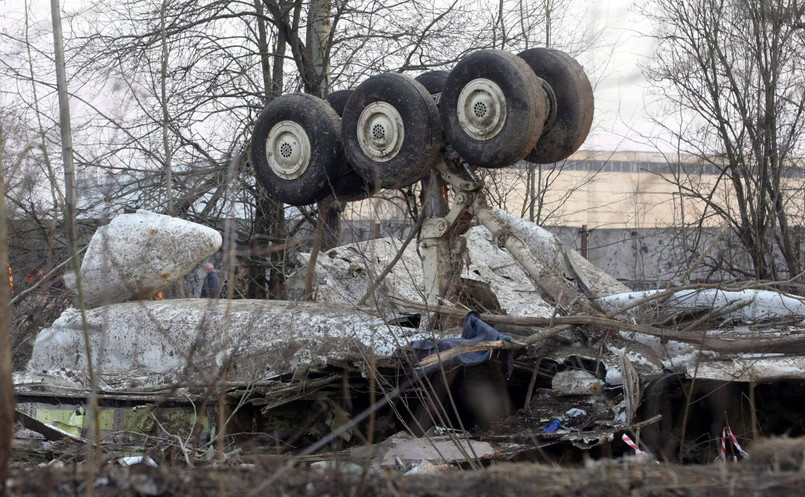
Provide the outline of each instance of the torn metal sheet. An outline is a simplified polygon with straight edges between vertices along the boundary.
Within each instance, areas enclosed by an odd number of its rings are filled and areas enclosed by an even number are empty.
[[[616,279],[595,266],[577,252],[568,246],[551,233],[539,226],[514,215],[497,207],[494,212],[502,221],[506,223],[513,234],[524,241],[535,257],[549,267],[559,269],[566,278],[576,280],[583,288],[584,292],[594,298],[627,292],[631,290]]]
[[[462,437],[432,437],[416,438],[401,434],[390,438],[382,444],[384,452],[380,461],[380,467],[395,467],[397,458],[405,462],[426,460],[438,464],[453,464],[465,461],[469,458],[482,460],[494,457],[497,453],[496,449],[489,443],[475,440],[468,440]]]
[[[774,352],[727,354],[704,350],[694,344],[683,343],[672,340],[664,341],[660,338],[632,332],[621,332],[621,336],[629,340],[630,344],[607,345],[607,350],[616,357],[620,354],[626,354],[640,375],[651,375],[651,369],[655,372],[666,371],[700,379],[726,381],[753,382],[805,379],[805,355],[786,353],[785,346],[775,348],[773,344],[784,344],[787,338],[800,336],[802,327],[796,326],[774,327],[757,329],[747,326],[733,326],[728,328],[699,332],[703,338],[710,337],[725,341],[755,341],[759,350],[770,350]],[[607,383],[613,385],[621,384],[620,369],[607,368]],[[644,354],[646,350],[653,351],[654,358],[647,360],[651,355]],[[657,366],[655,358],[660,358],[661,364]],[[638,353],[636,345],[644,352]]]
[[[537,388],[529,406],[521,412],[521,423],[538,433],[537,440],[541,445],[559,442],[571,443],[580,448],[587,448],[611,440],[616,432],[627,429],[621,407],[616,406],[617,398],[602,390],[595,395],[588,390],[584,394],[564,395],[551,389]],[[571,373],[590,373],[578,370],[570,370]]]
[[[99,408],[98,416],[102,437],[113,435],[117,441],[130,441],[135,437],[148,433],[159,432],[160,428],[173,433],[188,433],[197,428],[203,433],[209,433],[213,425],[214,413],[209,410],[205,416],[200,416],[189,401],[186,406],[168,407],[145,404],[130,406],[104,405]],[[25,396],[18,400],[17,408],[24,427],[41,434],[50,440],[66,438],[76,441],[83,442],[92,426],[91,415],[84,399],[33,398]]]
[[[305,302],[254,300],[215,301],[204,299],[178,299],[174,300],[129,302],[88,310],[86,315],[96,370],[131,370],[147,374],[145,381],[150,384],[217,383],[226,371],[230,381],[256,381],[327,364],[331,361],[368,361],[370,356],[387,357],[413,340],[427,338],[413,329],[388,325],[379,317],[345,306],[337,307]],[[53,325],[38,334],[28,368],[31,373],[59,370],[86,371],[87,366],[81,318],[79,311],[68,310]]]
[[[72,432],[73,430],[67,431],[58,426],[46,422],[17,409],[15,409],[15,416],[17,421],[26,428],[43,436],[47,440],[53,441],[56,440],[68,439],[85,444],[86,440]]]
[[[466,240],[465,264],[461,277],[467,279],[487,283],[507,315],[549,317],[554,311],[539,295],[531,279],[507,251],[497,246],[491,234],[485,228],[478,226],[470,229],[464,236]],[[355,305],[369,289],[369,280],[375,278],[390,264],[397,254],[403,242],[394,238],[383,238],[336,247],[318,257],[316,265],[317,288],[316,295],[319,302],[341,305],[346,304]],[[425,304],[422,263],[415,244],[410,244],[375,292],[380,306],[388,305],[384,297]],[[296,273],[300,281],[305,273],[304,267]],[[303,263],[307,262],[309,254],[299,254]]]
[[[767,382],[787,380],[800,380],[805,379],[805,356],[791,356],[780,354],[742,354],[740,355],[700,361],[697,369],[695,363],[689,363],[685,365],[685,373],[690,377],[713,380],[747,382]]]
[[[130,466],[138,464],[142,464],[153,467],[158,467],[157,463],[151,458],[146,456],[128,456],[120,458],[115,461],[122,466]]]
[[[105,304],[121,302],[131,299],[148,299],[162,289],[179,280],[203,260],[218,251],[222,242],[221,234],[211,228],[184,220],[142,210],[135,213],[118,215],[108,225],[100,227],[93,236],[81,264],[82,290],[85,306],[91,308]],[[75,275],[65,280],[70,288],[75,288]]]
[[[769,290],[754,290],[728,291],[717,289],[690,289],[675,292],[671,295],[654,301],[650,305],[657,306],[657,312],[662,316],[671,316],[682,310],[694,310],[701,309],[708,310],[729,309],[725,316],[745,322],[750,322],[794,316],[805,316],[805,300]],[[662,294],[661,290],[622,293],[596,299],[598,303],[608,310],[613,311],[625,306]]]
[[[433,464],[427,460],[424,460],[419,463],[404,473],[406,475],[434,474],[444,470],[446,468],[443,466],[437,466]]]
[[[555,374],[552,380],[552,390],[559,395],[591,395],[600,394],[603,389],[603,382],[590,373],[584,370],[565,370]]]

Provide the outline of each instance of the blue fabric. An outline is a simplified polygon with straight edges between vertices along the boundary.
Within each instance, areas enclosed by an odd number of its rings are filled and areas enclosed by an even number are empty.
[[[543,430],[542,433],[549,433],[557,431],[561,426],[561,419],[555,419],[549,423]]]
[[[439,339],[416,340],[412,344],[419,360],[439,351],[445,351],[464,344],[502,340],[511,342],[511,337],[501,334],[491,326],[480,319],[480,315],[474,311],[467,313],[464,319],[461,337],[455,337]],[[486,351],[470,352],[459,355],[455,360],[464,366],[468,366],[480,364],[490,359],[492,354],[492,350]],[[507,374],[511,374],[513,367],[513,357],[510,350],[503,350],[500,355],[507,367]]]
[[[202,298],[213,297],[213,292],[217,289],[218,283],[218,277],[217,272],[213,271],[208,273],[206,277],[202,286],[200,297]]]

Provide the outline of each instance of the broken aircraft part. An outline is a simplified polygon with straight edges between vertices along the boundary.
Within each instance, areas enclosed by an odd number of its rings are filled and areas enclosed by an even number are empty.
[[[87,316],[94,366],[100,370],[140,370],[158,384],[178,382],[204,383],[217,381],[225,371],[232,381],[258,380],[326,364],[330,361],[363,361],[371,357],[390,357],[395,350],[409,341],[428,337],[409,328],[387,325],[383,319],[364,313],[357,319],[354,310],[303,302],[242,300],[218,301],[203,299],[176,299],[172,300],[129,302],[88,310]],[[37,338],[28,371],[38,372],[62,369],[81,371],[87,367],[81,317],[77,310],[64,313],[52,326],[42,331]]]
[[[148,299],[164,288],[181,279],[206,258],[218,251],[222,242],[220,233],[208,227],[177,218],[141,210],[136,213],[118,215],[108,225],[100,227],[93,236],[81,263],[82,290],[85,307],[91,308],[125,301],[131,299]],[[75,275],[72,275],[72,289],[75,289]]]

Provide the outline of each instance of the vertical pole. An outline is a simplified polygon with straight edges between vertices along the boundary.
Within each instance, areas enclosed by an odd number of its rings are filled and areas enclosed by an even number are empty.
[[[588,235],[589,237],[588,225],[584,224],[581,228],[580,232],[581,236],[581,247],[580,252],[582,257],[588,260]]]
[[[75,219],[75,172],[73,158],[73,150],[68,96],[63,41],[62,27],[60,13],[59,0],[51,0],[56,71],[58,100],[60,112],[59,118],[62,146],[62,152],[65,181],[65,192],[66,224],[69,230]]]
[[[88,326],[86,319],[79,260],[75,225],[76,217],[76,198],[75,175],[68,94],[60,7],[59,0],[51,0],[51,9],[53,30],[58,100],[60,109],[59,122],[61,134],[63,163],[65,179],[65,226],[71,249],[73,267],[76,277],[76,286],[83,327],[85,352],[87,359],[88,373],[91,388],[90,409],[92,416],[96,447],[96,451],[88,451],[88,460],[91,472],[95,471],[93,456],[100,458],[101,438],[97,400],[97,383],[94,367]],[[93,493],[92,486],[88,486],[87,495],[92,497]]]

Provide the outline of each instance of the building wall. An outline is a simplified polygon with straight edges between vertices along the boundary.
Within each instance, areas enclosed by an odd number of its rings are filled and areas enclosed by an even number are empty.
[[[685,155],[673,161],[663,155],[641,152],[579,152],[561,164],[542,166],[542,171],[537,170],[535,175],[548,183],[542,215],[536,216],[543,225],[587,226],[591,229],[604,228],[638,229],[647,228],[682,227],[698,221],[705,211],[705,203],[681,196],[680,187],[669,180],[680,177],[685,186],[701,191],[712,191],[715,198],[730,209],[735,209],[730,183],[718,174],[718,169],[709,164],[702,164],[694,157]],[[527,201],[528,165],[521,163],[511,167],[493,170],[478,170],[483,174],[490,203],[524,218],[529,218],[530,209]],[[407,216],[405,200],[399,191],[382,192],[380,197],[347,206],[346,217],[353,219],[402,219]],[[783,190],[788,192],[790,205],[798,216],[805,213],[805,197],[800,192],[805,174],[801,168],[787,173],[783,181]],[[703,225],[715,227],[721,224],[720,219],[710,216]]]
[[[581,249],[581,227],[586,226],[588,242],[588,258],[608,273],[635,288],[663,287],[669,279],[679,279],[721,229],[722,219],[712,216],[704,222],[704,230],[699,232],[695,224],[704,213],[704,203],[680,196],[680,187],[668,180],[675,176],[683,179],[686,186],[712,192],[728,208],[735,208],[729,183],[718,175],[713,165],[700,165],[696,158],[687,155],[671,162],[659,154],[629,152],[623,153],[578,153],[561,165],[543,166],[542,178],[548,181],[542,224],[576,249]],[[380,197],[346,206],[345,240],[371,236],[404,236],[411,223],[405,197],[399,192],[383,192]],[[520,164],[514,167],[483,171],[490,203],[523,218],[529,219],[527,196],[528,165]],[[727,234],[702,260],[701,266],[689,276],[692,281],[720,281],[728,278],[725,268],[731,265],[749,265],[740,255],[739,242]],[[802,169],[788,172],[783,182],[784,194],[789,195],[789,206],[800,221],[805,210],[805,196],[800,193],[803,181]],[[419,201],[417,191],[409,200],[412,205]]]

